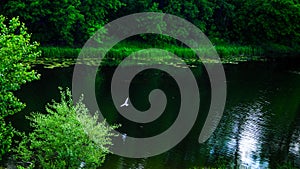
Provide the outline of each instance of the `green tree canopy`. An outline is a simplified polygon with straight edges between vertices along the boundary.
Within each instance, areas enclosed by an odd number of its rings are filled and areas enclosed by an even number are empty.
[[[40,41],[42,44],[59,45],[67,45],[71,46],[77,43],[81,44],[87,40],[93,33],[107,22],[106,15],[111,11],[117,10],[122,4],[119,0],[97,1],[88,0],[84,1],[76,0],[31,0],[26,1],[18,0],[11,0],[3,3],[3,9],[8,16],[19,16],[26,23],[30,31],[34,33],[33,36],[34,40]]]
[[[0,12],[10,17],[19,16],[21,20],[25,22],[33,34],[33,39],[39,41],[44,45],[49,45],[60,46],[64,45],[73,46],[80,46],[94,33],[107,22],[132,13],[153,11],[173,14],[186,19],[198,27],[211,38],[216,39],[221,39],[233,43],[252,44],[256,45],[272,43],[293,46],[299,46],[300,38],[299,32],[300,12],[300,4],[298,0],[234,0],[230,1],[220,0],[188,0],[184,1],[176,0],[109,0],[105,1],[77,0],[73,1],[69,0],[30,0],[26,1],[18,0],[3,0],[0,8]],[[152,38],[145,36],[141,39],[148,37],[150,42],[160,38]]]
[[[244,42],[253,43],[258,44],[262,42],[280,43],[285,44],[292,45],[291,43],[300,43],[300,24],[300,5],[298,1],[292,0],[260,0],[254,1],[250,0],[244,1],[241,4],[240,0],[235,0],[235,15],[233,19],[233,34],[236,38],[234,39]]]
[[[31,70],[30,62],[41,54],[36,50],[38,45],[36,42],[31,43],[30,41],[31,35],[27,33],[27,29],[24,25],[20,23],[18,18],[14,18],[8,21],[4,16],[0,15],[0,60],[1,58],[0,67],[0,143],[0,159],[1,161],[1,156],[9,151],[12,141],[13,133],[13,129],[11,125],[5,122],[5,118],[10,115],[12,115],[21,110],[25,107],[25,104],[21,103],[17,97],[15,97],[13,92],[19,89],[21,85],[36,79],[38,79],[39,76],[35,70]]]

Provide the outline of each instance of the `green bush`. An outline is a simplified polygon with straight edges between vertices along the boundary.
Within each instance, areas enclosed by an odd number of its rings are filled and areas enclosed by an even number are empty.
[[[4,16],[0,15],[0,144],[0,160],[2,160],[2,156],[10,151],[12,140],[14,133],[14,129],[10,124],[5,122],[5,118],[18,112],[24,108],[25,104],[21,103],[14,95],[13,91],[15,91],[19,89],[21,85],[36,79],[40,76],[35,71],[31,69],[30,61],[34,60],[41,54],[37,50],[38,45],[36,42],[32,43],[30,41],[31,35],[27,33],[27,29],[25,28],[24,24],[21,24],[18,18],[12,18],[11,20],[7,20]]]
[[[27,136],[23,135],[23,138],[16,150],[16,160],[22,164],[17,167],[21,168],[25,167],[32,168],[79,168],[80,165],[84,163],[86,168],[95,168],[99,166],[104,162],[105,156],[109,151],[108,147],[111,145],[111,137],[115,136],[111,131],[118,126],[108,127],[105,122],[97,123],[98,118],[97,113],[92,117],[83,103],[81,98],[74,106],[71,96],[71,93],[68,88],[66,92],[61,91],[61,99],[60,103],[54,102],[46,106],[46,110],[48,114],[33,113],[31,117],[26,117],[32,122],[31,125],[35,130]]]

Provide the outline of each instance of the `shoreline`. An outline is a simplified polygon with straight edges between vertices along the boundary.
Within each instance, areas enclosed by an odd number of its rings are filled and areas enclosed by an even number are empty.
[[[244,61],[245,59],[250,60],[256,60],[258,57],[268,59],[286,58],[287,59],[291,58],[300,57],[300,49],[295,47],[294,48],[286,46],[280,45],[264,45],[260,46],[248,45],[224,44],[214,45],[214,46],[221,59],[232,59]],[[122,57],[127,56],[132,53],[144,49],[153,48],[157,48],[166,50],[175,54],[181,57],[191,57],[195,55],[193,51],[186,47],[171,44],[162,46],[145,45],[138,42],[124,42],[116,45],[108,51],[109,56],[114,55],[114,57]],[[37,48],[42,51],[42,56],[48,58],[72,58],[77,57],[80,52],[82,48],[78,47],[49,46],[41,46]]]
[[[236,64],[244,62],[259,61],[286,61],[298,59],[300,58],[300,50],[290,48],[286,47],[278,48],[271,48],[267,49],[262,47],[248,46],[236,45],[230,44],[224,45],[216,45],[215,48],[221,60],[222,64]],[[78,62],[77,58],[82,48],[61,47],[49,46],[42,46],[38,48],[42,53],[42,56],[35,61],[33,61],[33,64],[38,65],[43,65],[47,68],[64,67],[72,65]],[[124,58],[135,52],[145,49],[152,48],[156,48],[150,45],[146,45],[136,44],[137,42],[126,43],[117,44],[117,45],[110,49],[110,51],[106,53],[106,57],[102,61],[105,66],[116,66],[121,63]],[[180,57],[187,65],[192,66],[197,66],[203,62],[208,63],[219,63],[219,61],[208,58],[203,60],[198,58],[194,52],[190,49],[186,47],[181,47],[173,45],[167,45],[169,46],[157,47],[158,48],[163,49]],[[152,62],[180,67],[182,66],[169,57],[163,56],[152,57],[151,59],[147,59],[135,58],[133,64],[139,63],[137,64],[141,65],[152,64]],[[100,49],[91,48],[91,57],[78,61],[81,63],[94,66],[98,66],[98,62],[99,60],[96,56]]]

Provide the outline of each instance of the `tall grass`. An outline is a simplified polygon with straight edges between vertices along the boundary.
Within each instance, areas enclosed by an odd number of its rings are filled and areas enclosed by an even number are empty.
[[[42,51],[42,56],[48,58],[72,58],[77,57],[81,49],[79,48],[74,48],[58,47],[42,47],[38,48]]]
[[[231,45],[223,45],[216,45],[215,48],[221,58],[222,62],[226,63],[257,60],[269,58],[277,58],[281,56],[294,55],[299,55],[300,52],[297,50],[289,47],[277,45],[265,46],[253,46]],[[110,50],[106,55],[106,62],[115,62],[115,64],[119,63],[126,57],[133,53],[143,49],[152,48],[152,46],[144,44],[126,42],[117,45]],[[42,54],[44,58],[77,58],[81,50],[80,48],[53,47],[40,47]],[[162,47],[160,48],[175,54],[180,57],[189,64],[197,63],[199,60],[194,52],[190,49],[186,47],[183,47],[172,45]],[[95,56],[98,51],[104,49],[92,49],[91,47],[90,54],[91,57]],[[153,58],[164,60],[163,56],[158,56],[158,58]],[[204,49],[196,49],[199,50],[206,50]]]
[[[257,47],[245,46],[240,46],[228,45],[226,46],[217,46],[215,47],[218,53],[221,58],[231,57],[246,56],[263,56],[265,51],[261,48]],[[81,49],[79,48],[54,47],[40,47],[43,57],[52,57],[71,58],[76,57],[78,56]],[[120,56],[118,55],[124,56],[133,52],[135,52],[139,50],[144,49],[143,47],[127,46],[120,46],[117,48],[112,48],[109,54],[113,54],[115,58],[116,57]],[[194,57],[195,53],[191,50],[187,48],[181,47],[169,46],[171,47],[163,48],[161,49],[165,49],[168,51],[173,52],[177,55],[181,57]]]

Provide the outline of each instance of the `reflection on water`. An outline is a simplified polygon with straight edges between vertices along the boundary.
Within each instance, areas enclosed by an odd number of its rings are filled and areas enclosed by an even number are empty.
[[[193,70],[196,76],[200,90],[201,100],[201,105],[197,121],[193,128],[186,138],[174,148],[160,155],[144,159],[132,159],[111,155],[107,156],[106,162],[101,169],[179,169],[208,166],[216,167],[223,166],[230,168],[237,166],[247,168],[276,168],[278,164],[290,163],[300,167],[300,75],[289,71],[299,71],[299,64],[290,65],[273,63],[246,63],[237,65],[225,65],[228,89],[228,97],[224,114],[218,128],[209,139],[203,145],[197,142],[209,105],[210,94],[210,86],[204,70],[200,67]],[[149,92],[155,88],[159,88],[165,91],[168,100],[168,104],[163,115],[155,121],[148,124],[139,124],[131,122],[119,115],[115,108],[110,95],[110,82],[114,69],[110,68],[103,68],[96,81],[97,85],[96,91],[100,109],[109,122],[122,124],[121,132],[140,137],[151,136],[162,132],[170,126],[176,118],[180,103],[180,94],[178,88],[173,79],[164,73],[155,71],[146,71],[137,76],[131,84],[130,96],[135,107],[141,110],[146,110],[150,107],[147,101]],[[58,68],[53,70],[47,69],[41,69],[42,79],[24,87],[18,94],[27,104],[26,110],[12,119],[13,125],[22,130],[28,129],[28,124],[24,122],[24,115],[31,111],[42,111],[45,103],[59,96],[57,86],[71,86],[72,68]]]
[[[237,163],[238,165],[245,166],[250,166],[256,168],[263,168],[268,166],[268,161],[261,159],[258,153],[261,152],[261,149],[259,137],[264,134],[262,123],[263,125],[265,122],[263,117],[265,112],[262,111],[263,107],[264,107],[263,103],[255,102],[251,105],[244,105],[242,104],[235,107],[231,110],[229,112],[235,115],[231,129],[230,139],[228,143],[229,147],[227,148],[232,150],[237,151],[235,158],[239,157]]]

